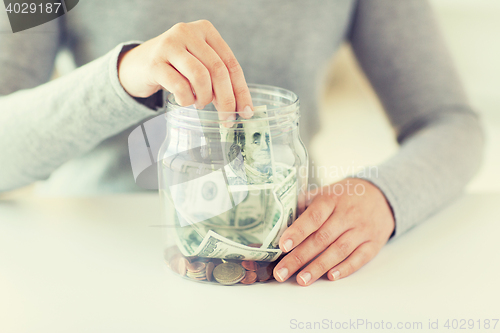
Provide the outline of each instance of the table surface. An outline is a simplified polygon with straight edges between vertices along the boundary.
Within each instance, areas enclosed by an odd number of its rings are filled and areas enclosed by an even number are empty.
[[[328,325],[344,325],[343,331],[355,330],[346,326],[349,321],[368,320],[374,325],[403,324],[421,321],[425,332],[430,320],[443,327],[447,319],[482,320],[500,318],[500,267],[498,257],[500,249],[500,193],[466,194],[423,224],[387,244],[376,258],[351,277],[333,282],[323,279],[304,289],[293,282],[256,284],[248,286],[223,286],[202,284],[182,279],[165,269],[162,257],[164,228],[154,227],[161,224],[160,202],[156,195],[147,194],[108,196],[88,198],[33,198],[28,200],[0,201],[0,332],[236,332],[295,332],[319,322],[325,330]],[[368,326],[359,324],[356,331],[362,331]],[[499,323],[493,331],[500,331]]]

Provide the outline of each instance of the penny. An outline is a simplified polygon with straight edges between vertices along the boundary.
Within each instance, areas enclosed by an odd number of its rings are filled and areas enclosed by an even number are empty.
[[[256,282],[257,278],[257,273],[253,271],[247,271],[244,278],[240,281],[243,284],[252,284]]]
[[[188,262],[186,258],[181,255],[182,256],[174,256],[170,262],[170,266],[172,270],[182,276],[186,275]]]
[[[237,283],[242,280],[245,276],[245,272],[244,268],[240,265],[235,263],[227,262],[228,263],[223,263],[215,267],[213,271],[213,275],[216,281],[220,283],[225,285],[229,285]]]
[[[205,270],[204,270],[200,272],[195,273],[191,272],[188,270],[186,274],[188,277],[193,278],[198,278],[202,277],[205,278],[206,276]]]
[[[168,265],[170,260],[173,256],[179,254],[180,252],[177,246],[174,245],[169,247],[164,250],[164,258],[166,261]]]
[[[201,262],[192,262],[187,265],[187,270],[190,272],[195,273],[200,272],[205,269],[205,263]]]
[[[170,256],[169,257],[167,261],[167,257],[165,257],[168,268],[169,267],[173,269],[172,266],[173,265],[177,264],[178,260],[182,257],[182,254],[180,253],[176,253]]]
[[[206,277],[204,276],[200,277],[194,277],[195,280],[201,281],[206,280]]]
[[[261,282],[269,280],[273,275],[273,266],[269,265],[265,266],[263,266],[258,268],[257,273],[257,277],[259,282]]]
[[[258,268],[258,264],[254,261],[242,261],[241,264],[243,267],[244,268],[249,271],[256,271]]]
[[[208,262],[206,266],[206,278],[208,281],[212,281],[213,279],[213,271],[215,267],[214,263],[212,262]]]

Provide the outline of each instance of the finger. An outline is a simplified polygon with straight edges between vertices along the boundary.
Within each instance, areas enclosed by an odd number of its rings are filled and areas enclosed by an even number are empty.
[[[277,279],[283,281],[286,275],[289,277],[318,255],[340,239],[346,234],[351,234],[351,229],[346,230],[343,224],[342,225],[336,216],[337,214],[333,213],[328,219],[316,232],[314,232],[292,251],[280,261],[280,262],[275,268],[277,275]],[[349,253],[348,253],[339,260],[343,260]],[[327,267],[333,267],[333,264]],[[343,251],[348,249],[342,248]],[[286,268],[286,270],[281,269]]]
[[[283,252],[288,252],[301,243],[310,235],[321,227],[334,211],[335,203],[332,198],[325,196],[318,196],[304,212],[283,234],[280,239],[280,247]]]
[[[353,229],[345,232],[336,240],[319,256],[298,274],[297,281],[300,285],[304,286],[309,285],[325,274],[328,270],[341,262],[349,256],[363,242],[359,235]]]
[[[213,97],[212,88],[212,83],[209,72],[202,62],[186,50],[182,49],[183,50],[170,50],[169,61],[172,66],[188,80],[196,95],[196,108],[202,108],[211,102]]]
[[[362,244],[354,250],[352,254],[342,262],[337,265],[329,270],[327,276],[329,280],[334,281],[348,276],[355,272],[375,257],[380,250],[380,248],[375,243],[371,242],[367,242]]]
[[[162,62],[156,65],[154,72],[154,80],[166,90],[174,94],[177,103],[182,106],[188,106],[194,104],[195,98],[193,94],[193,90],[188,80],[169,64]]]
[[[204,41],[195,41],[197,42],[188,43],[187,47],[188,51],[202,63],[208,71],[213,89],[213,93],[215,97],[214,104],[219,113],[219,119],[224,120],[234,120],[236,119],[235,115],[236,103],[229,73],[224,63],[216,52]]]
[[[229,46],[227,44],[216,29],[207,21],[202,23],[207,26],[206,40],[207,44],[218,54],[229,74],[236,105],[236,110],[243,118],[250,118],[253,114],[253,106],[249,89],[245,79],[243,71],[240,65]]]

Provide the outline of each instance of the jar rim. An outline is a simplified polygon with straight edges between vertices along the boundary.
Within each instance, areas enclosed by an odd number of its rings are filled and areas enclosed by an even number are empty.
[[[299,98],[297,94],[290,90],[276,86],[260,84],[249,83],[248,86],[250,93],[254,92],[255,93],[273,94],[277,97],[285,99],[290,100],[290,103],[280,107],[269,109],[275,112],[280,111],[280,113],[288,110],[293,111],[299,104]],[[192,106],[188,106],[184,107],[176,103],[175,98],[173,93],[168,93],[166,100],[167,113],[169,113],[168,109],[169,105],[175,108],[175,110],[180,109],[180,110],[184,109],[188,110],[192,109]],[[218,112],[229,113],[234,113],[236,110],[227,111],[207,110],[201,109],[197,110],[198,114],[213,114]]]

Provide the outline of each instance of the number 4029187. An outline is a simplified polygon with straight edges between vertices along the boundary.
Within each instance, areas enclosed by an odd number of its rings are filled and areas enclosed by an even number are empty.
[[[7,13],[24,14],[33,14],[38,13],[42,14],[45,13],[49,14],[54,13],[58,13],[61,8],[61,3],[47,3],[43,4],[43,3],[39,4],[33,3],[9,3],[6,9]]]

